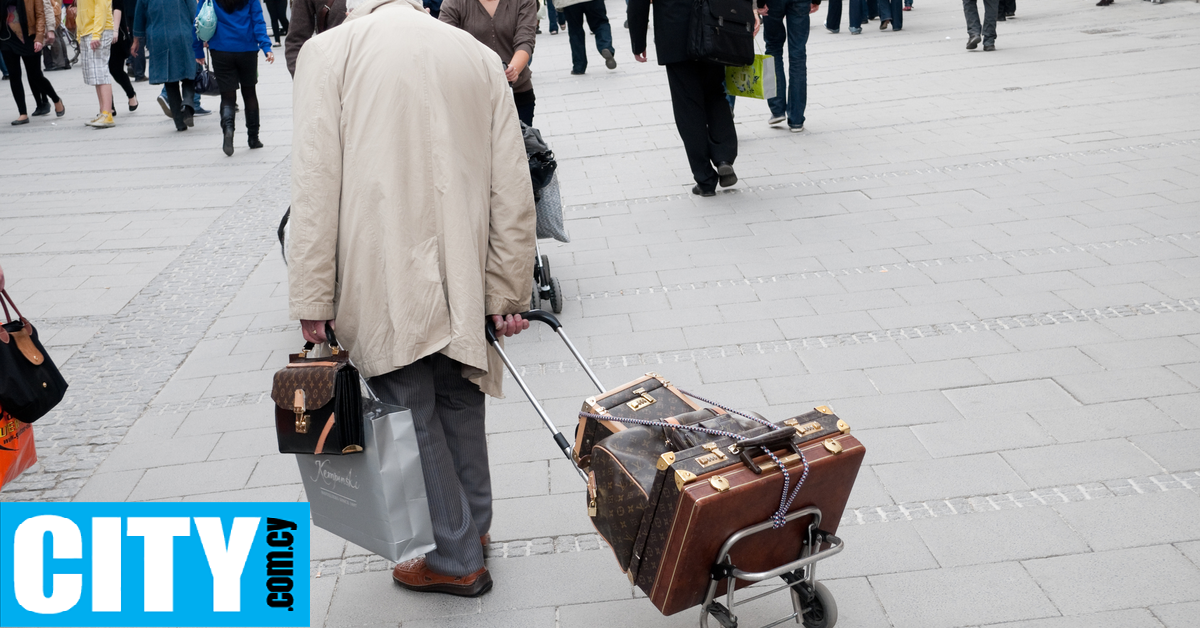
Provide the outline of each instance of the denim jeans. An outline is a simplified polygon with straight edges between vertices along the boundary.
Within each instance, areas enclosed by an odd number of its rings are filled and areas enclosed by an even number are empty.
[[[559,31],[560,26],[558,12],[555,8],[552,0],[546,0],[547,16],[549,23],[549,29],[553,32]]]
[[[903,21],[902,0],[878,0],[880,15],[880,20],[891,20],[891,26],[893,30],[901,30]]]
[[[998,5],[998,0],[983,0],[984,6],[984,18],[981,24],[976,0],[963,0],[963,4],[968,34],[972,36],[981,35],[984,45],[993,45],[997,36],[996,31],[996,20]]]
[[[810,27],[810,0],[768,0],[768,13],[763,19],[764,38],[766,54],[773,57],[776,77],[776,97],[768,99],[767,103],[773,116],[786,115],[789,127],[798,128],[804,125],[807,94],[806,48]],[[783,56],[783,48],[785,41],[788,45],[788,61],[786,74]]]
[[[605,7],[604,0],[591,0],[566,7],[561,11],[566,15],[569,33],[569,39],[572,55],[572,72],[584,72],[587,67],[587,58],[585,38],[583,24],[585,17],[589,27],[595,36],[597,50],[601,51],[606,49],[615,52],[612,39],[611,30]]]
[[[849,28],[860,28],[863,23],[867,22],[867,5],[866,0],[848,0],[849,8]],[[842,0],[829,0],[828,5],[826,24],[826,28],[833,31],[839,30],[842,12]]]

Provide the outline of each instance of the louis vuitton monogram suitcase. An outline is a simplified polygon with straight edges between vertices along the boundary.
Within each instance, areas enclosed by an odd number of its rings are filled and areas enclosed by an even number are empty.
[[[651,372],[642,377],[585,400],[581,413],[602,416],[610,415],[641,420],[660,420],[701,409],[698,405],[658,374]],[[591,464],[592,449],[596,443],[630,426],[619,422],[580,416],[574,448],[574,458],[578,466],[585,469]]]

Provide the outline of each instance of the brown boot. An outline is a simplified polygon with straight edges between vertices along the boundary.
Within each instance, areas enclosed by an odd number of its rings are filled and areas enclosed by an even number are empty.
[[[423,556],[397,565],[393,571],[393,578],[396,583],[407,589],[420,592],[437,592],[466,597],[478,597],[492,588],[492,580],[486,566],[467,576],[448,576],[439,574],[429,569]]]

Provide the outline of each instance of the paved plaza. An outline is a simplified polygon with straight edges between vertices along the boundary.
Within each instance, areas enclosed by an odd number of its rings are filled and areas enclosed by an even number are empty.
[[[540,35],[534,64],[538,126],[558,157],[571,244],[542,243],[567,297],[560,318],[601,379],[613,387],[651,370],[710,398],[778,420],[827,404],[850,424],[869,451],[839,531],[848,547],[817,570],[838,601],[841,627],[1196,628],[1200,623],[1200,2],[1122,0],[1106,9],[1086,0],[1020,0],[1017,18],[1000,24],[996,52],[969,51],[957,2],[918,0],[900,32],[828,33],[818,12],[808,45],[809,95],[805,133],[767,127],[765,103],[741,98],[737,106],[740,184],[709,199],[694,197],[661,66],[633,62],[620,0],[609,1],[619,68],[609,72],[593,47],[587,75],[571,76],[567,34]],[[153,101],[158,89],[138,82],[141,108],[131,115],[118,95],[117,128],[94,131],[95,97],[77,70],[47,74],[65,100],[68,115],[0,129],[0,257],[13,295],[72,385],[63,404],[34,426],[41,462],[0,493],[0,500],[154,501],[302,500],[294,457],[277,454],[269,390],[273,374],[302,343],[297,323],[288,320],[286,272],[273,231],[289,201],[292,83],[282,62],[260,67],[264,150],[248,151],[240,117],[235,155],[224,157],[216,115],[179,134]],[[510,378],[505,399],[489,402],[489,448],[496,503],[489,562],[496,588],[478,600],[408,593],[391,583],[388,562],[316,529],[311,556],[313,627],[683,627],[696,625],[697,611],[663,618],[626,579],[588,521],[582,486]],[[512,340],[509,352],[560,426],[569,430],[591,385],[551,332],[537,328]],[[789,606],[778,596],[745,609],[742,626],[762,625]],[[16,116],[6,92],[0,108]]]

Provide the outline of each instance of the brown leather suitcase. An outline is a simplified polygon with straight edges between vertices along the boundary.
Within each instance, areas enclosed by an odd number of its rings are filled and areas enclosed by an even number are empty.
[[[677,448],[680,442],[714,441],[718,438],[705,434],[670,428],[629,425],[625,429],[602,440],[593,447],[588,475],[588,513],[596,529],[608,543],[623,571],[628,570],[645,508],[650,502],[650,491],[658,473],[656,463],[662,454]],[[704,409],[668,418],[666,422],[740,433],[753,429],[759,424],[710,409]]]
[[[741,529],[768,520],[779,507],[784,477],[769,456],[755,456],[750,462],[762,470],[758,475],[724,440],[685,452],[664,456],[653,490],[659,493],[653,509],[647,508],[643,515],[644,540],[630,566],[634,581],[665,616],[702,604],[710,579],[710,573],[718,551],[727,538]],[[818,438],[796,445],[809,461],[809,474],[788,512],[815,505],[822,510],[822,529],[835,534],[866,450],[835,415],[828,415],[840,429],[830,437],[826,425],[812,432]],[[734,563],[744,572],[767,571],[800,557],[802,539],[812,518],[805,517],[744,540],[730,553]],[[788,447],[771,447],[789,471],[793,488],[804,470],[799,456]],[[810,424],[809,414],[797,418],[800,425]],[[724,594],[726,583],[721,582],[717,595]],[[752,583],[739,581],[738,588]]]
[[[658,374],[651,372],[642,377],[585,400],[581,412],[597,415],[610,415],[625,418],[649,420],[660,420],[702,409],[697,404]],[[574,447],[574,459],[581,469],[587,468],[591,462],[592,449],[596,443],[631,426],[613,421],[600,420],[580,416]]]

